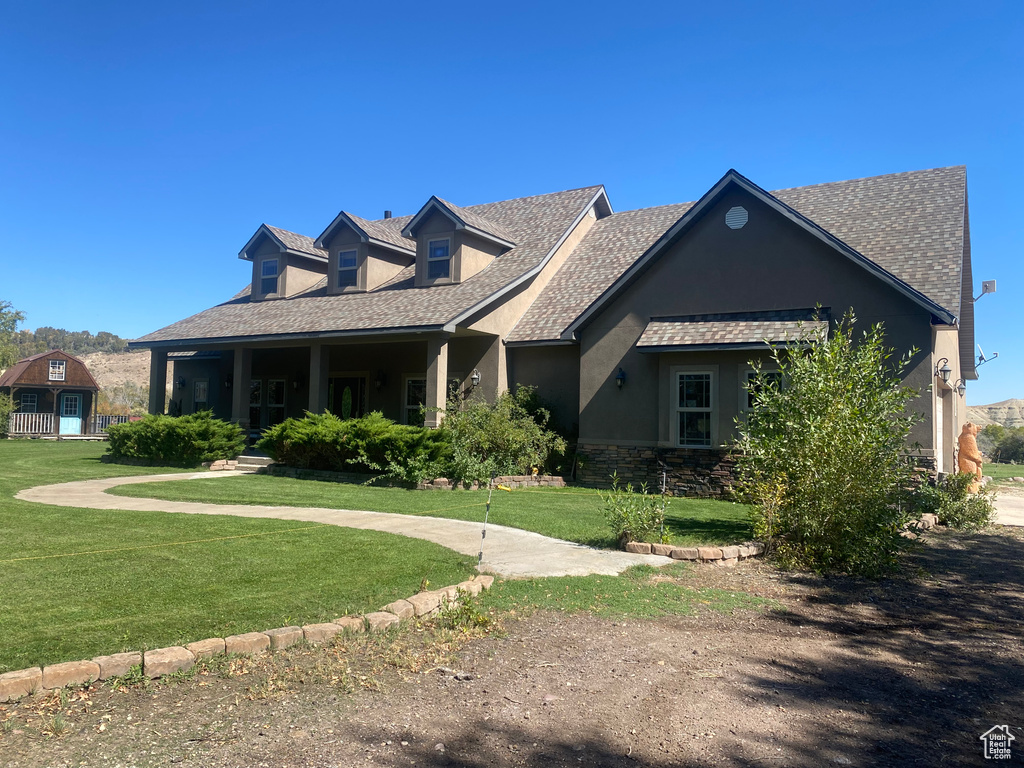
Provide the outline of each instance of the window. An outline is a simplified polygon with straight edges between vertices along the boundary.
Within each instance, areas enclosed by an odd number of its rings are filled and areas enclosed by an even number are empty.
[[[450,277],[450,243],[449,239],[443,239],[441,240],[432,240],[428,241],[427,279],[432,280]]]
[[[49,360],[49,381],[64,381],[66,373],[66,361],[62,360]]]
[[[196,380],[194,383],[194,411],[197,412],[208,409],[208,380]]]
[[[688,447],[711,447],[713,443],[713,374],[709,371],[681,372],[676,374],[677,392],[676,406],[677,424],[677,445]]]
[[[278,278],[279,274],[278,265],[278,260],[276,259],[266,259],[261,264],[261,277],[260,290],[263,295],[278,293]]]
[[[406,382],[405,402],[403,407],[405,424],[420,426],[424,425],[424,415],[422,409],[426,402],[426,378],[408,378]]]
[[[268,425],[273,426],[282,422],[285,420],[285,400],[286,384],[285,380],[268,380]]]
[[[755,377],[755,370],[747,368],[743,373],[741,378],[742,390],[740,393],[740,411],[745,412],[751,410],[754,406],[754,400],[757,390],[753,388],[753,384]],[[762,379],[767,382],[773,384],[778,384],[781,380],[781,375],[779,371],[774,369],[762,369]]]
[[[25,393],[20,395],[19,411],[23,413],[37,413],[38,405],[38,395],[33,393],[31,394]]]
[[[64,395],[62,406],[62,417],[72,418],[80,416],[80,395]]]
[[[357,254],[356,250],[345,251],[340,252],[338,258],[338,282],[337,284],[339,288],[350,287],[356,287],[358,283]]]
[[[250,382],[249,413],[249,418],[250,430],[254,431],[258,431],[261,426],[262,384],[262,380],[255,379]]]

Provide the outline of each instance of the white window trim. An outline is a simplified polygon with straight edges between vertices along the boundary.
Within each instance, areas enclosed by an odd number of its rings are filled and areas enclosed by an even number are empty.
[[[718,365],[685,365],[669,367],[670,381],[668,397],[668,412],[670,420],[670,438],[672,447],[700,450],[711,450],[720,448],[719,430],[720,410],[719,384],[720,380]],[[692,373],[710,374],[710,384],[711,404],[710,408],[711,430],[711,436],[710,445],[684,445],[680,443],[679,426],[679,413],[690,409],[680,408],[678,403],[679,375]]]
[[[347,248],[338,251],[334,273],[334,286],[337,291],[358,291],[360,288],[360,272],[361,268],[360,249],[358,247]],[[341,267],[341,256],[348,253],[355,253],[355,267]],[[348,272],[350,271],[355,274],[355,282],[351,285],[342,285],[340,279],[342,271]]]
[[[426,264],[424,274],[424,281],[428,283],[449,282],[453,281],[454,263],[454,258],[451,237],[429,238],[427,239],[426,258]],[[448,261],[448,275],[443,277],[431,278],[429,272],[431,262],[438,262],[441,261]],[[431,256],[431,244],[447,242],[447,250],[448,256],[444,259],[439,259]]]
[[[66,381],[66,361],[62,360],[49,360],[49,369],[48,381]]]
[[[24,413],[38,413],[38,393],[22,393],[19,398],[19,402],[18,411]],[[31,403],[31,410],[27,409],[26,398],[29,398]]]
[[[739,405],[738,412],[741,416],[745,416],[750,410],[748,403],[748,392],[746,388],[750,374],[755,373],[755,369],[750,366],[742,363],[739,367]],[[767,373],[779,373],[779,369],[770,367],[762,367],[760,372]]]
[[[408,401],[409,387],[409,383],[415,381],[422,381],[425,389],[427,382],[427,377],[425,373],[423,374],[408,374],[403,377],[402,398],[402,423],[407,425],[410,424],[409,419],[410,412],[422,406],[410,406]]]
[[[258,277],[260,281],[259,288],[259,294],[263,296],[273,296],[281,294],[281,281],[283,277],[281,266],[281,259],[277,256],[260,259],[259,264]],[[275,279],[276,290],[271,292],[263,292],[263,280],[272,277],[268,275],[264,275],[264,265],[274,262],[276,274],[274,275]]]

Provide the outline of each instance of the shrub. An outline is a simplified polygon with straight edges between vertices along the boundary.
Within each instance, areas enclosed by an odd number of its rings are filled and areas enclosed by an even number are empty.
[[[521,386],[498,395],[493,405],[476,396],[458,404],[452,400],[444,417],[442,429],[451,451],[445,476],[460,482],[486,481],[491,475],[528,474],[535,468],[544,469],[552,456],[561,455],[566,449],[566,440],[548,428],[549,412],[539,405],[534,388]]]
[[[238,425],[213,418],[212,412],[206,411],[191,415],[178,417],[151,415],[139,421],[113,425],[108,428],[109,452],[114,459],[139,459],[159,464],[189,466],[197,466],[203,462],[234,458],[245,449],[245,436]]]
[[[323,414],[307,413],[303,419],[289,419],[267,430],[256,446],[278,462],[299,468],[334,471],[348,471],[380,473],[408,483],[417,483],[434,473],[448,453],[445,435],[440,431],[398,424],[386,418],[378,411],[359,418],[344,420],[328,412]]]
[[[993,521],[994,511],[991,497],[984,487],[976,494],[970,493],[970,486],[977,480],[974,475],[967,473],[959,473],[946,476],[937,488],[939,501],[938,512],[940,522],[952,528],[967,531],[976,531],[985,527]]]
[[[853,314],[848,312],[829,338],[803,333],[796,343],[772,349],[772,360],[780,375],[764,375],[758,369],[751,386],[755,406],[745,422],[739,424],[740,491],[751,504],[755,536],[765,540],[783,565],[877,576],[894,567],[907,541],[900,535],[912,515],[901,490],[911,486],[911,468],[906,456],[908,433],[919,417],[904,408],[917,393],[901,384],[901,375],[914,351],[897,362],[883,345],[882,326],[874,326],[854,343]]]
[[[635,492],[631,483],[620,487],[618,475],[612,475],[612,490],[601,495],[607,517],[614,534],[622,548],[631,541],[638,541],[667,543],[668,537],[664,530],[665,507],[669,501],[662,496],[649,494],[647,484],[641,484],[639,492]]]

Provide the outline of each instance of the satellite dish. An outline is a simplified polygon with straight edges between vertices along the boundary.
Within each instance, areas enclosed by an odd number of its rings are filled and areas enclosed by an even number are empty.
[[[979,353],[978,358],[977,367],[987,362],[995,359],[999,357],[999,352],[993,353],[991,357],[986,357],[979,343],[978,348]]]

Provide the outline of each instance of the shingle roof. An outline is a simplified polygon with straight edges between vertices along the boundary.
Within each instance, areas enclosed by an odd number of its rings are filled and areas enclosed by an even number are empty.
[[[402,217],[398,219],[391,218],[378,221],[370,221],[345,211],[346,216],[355,224],[360,227],[368,237],[394,245],[406,251],[416,253],[416,244],[415,240],[403,237],[401,233],[402,229],[412,217]]]
[[[503,240],[514,243],[516,238],[499,222],[492,220],[468,208],[462,208],[440,198],[434,198],[465,224]]]
[[[269,230],[289,249],[321,258],[326,259],[328,255],[326,251],[315,247],[313,238],[269,225],[264,225]]]
[[[18,361],[0,375],[0,387],[10,387],[16,384],[29,367],[31,363],[57,353],[82,366],[87,376],[92,380],[95,387],[99,389],[98,384],[82,360],[62,350],[54,349],[27,357]]]
[[[161,342],[263,336],[441,327],[510,285],[543,262],[573,222],[581,216],[602,187],[590,187],[463,208],[504,228],[517,245],[468,280],[458,284],[414,288],[414,270],[410,266],[384,286],[366,293],[328,295],[322,286],[292,298],[250,302],[248,295],[241,295],[134,341],[139,347]],[[400,231],[410,217],[379,220],[373,223]]]
[[[772,195],[953,314],[959,315],[966,187],[966,172],[962,166],[904,173],[776,191]],[[694,203],[618,213],[597,222],[524,315],[507,339],[511,343],[555,340],[670,228]]]
[[[653,319],[649,322],[637,343],[637,348],[654,348],[687,346],[760,345],[766,340],[776,342],[797,339],[802,333],[808,334],[827,330],[830,322],[826,319],[819,319],[814,309],[695,315]]]

